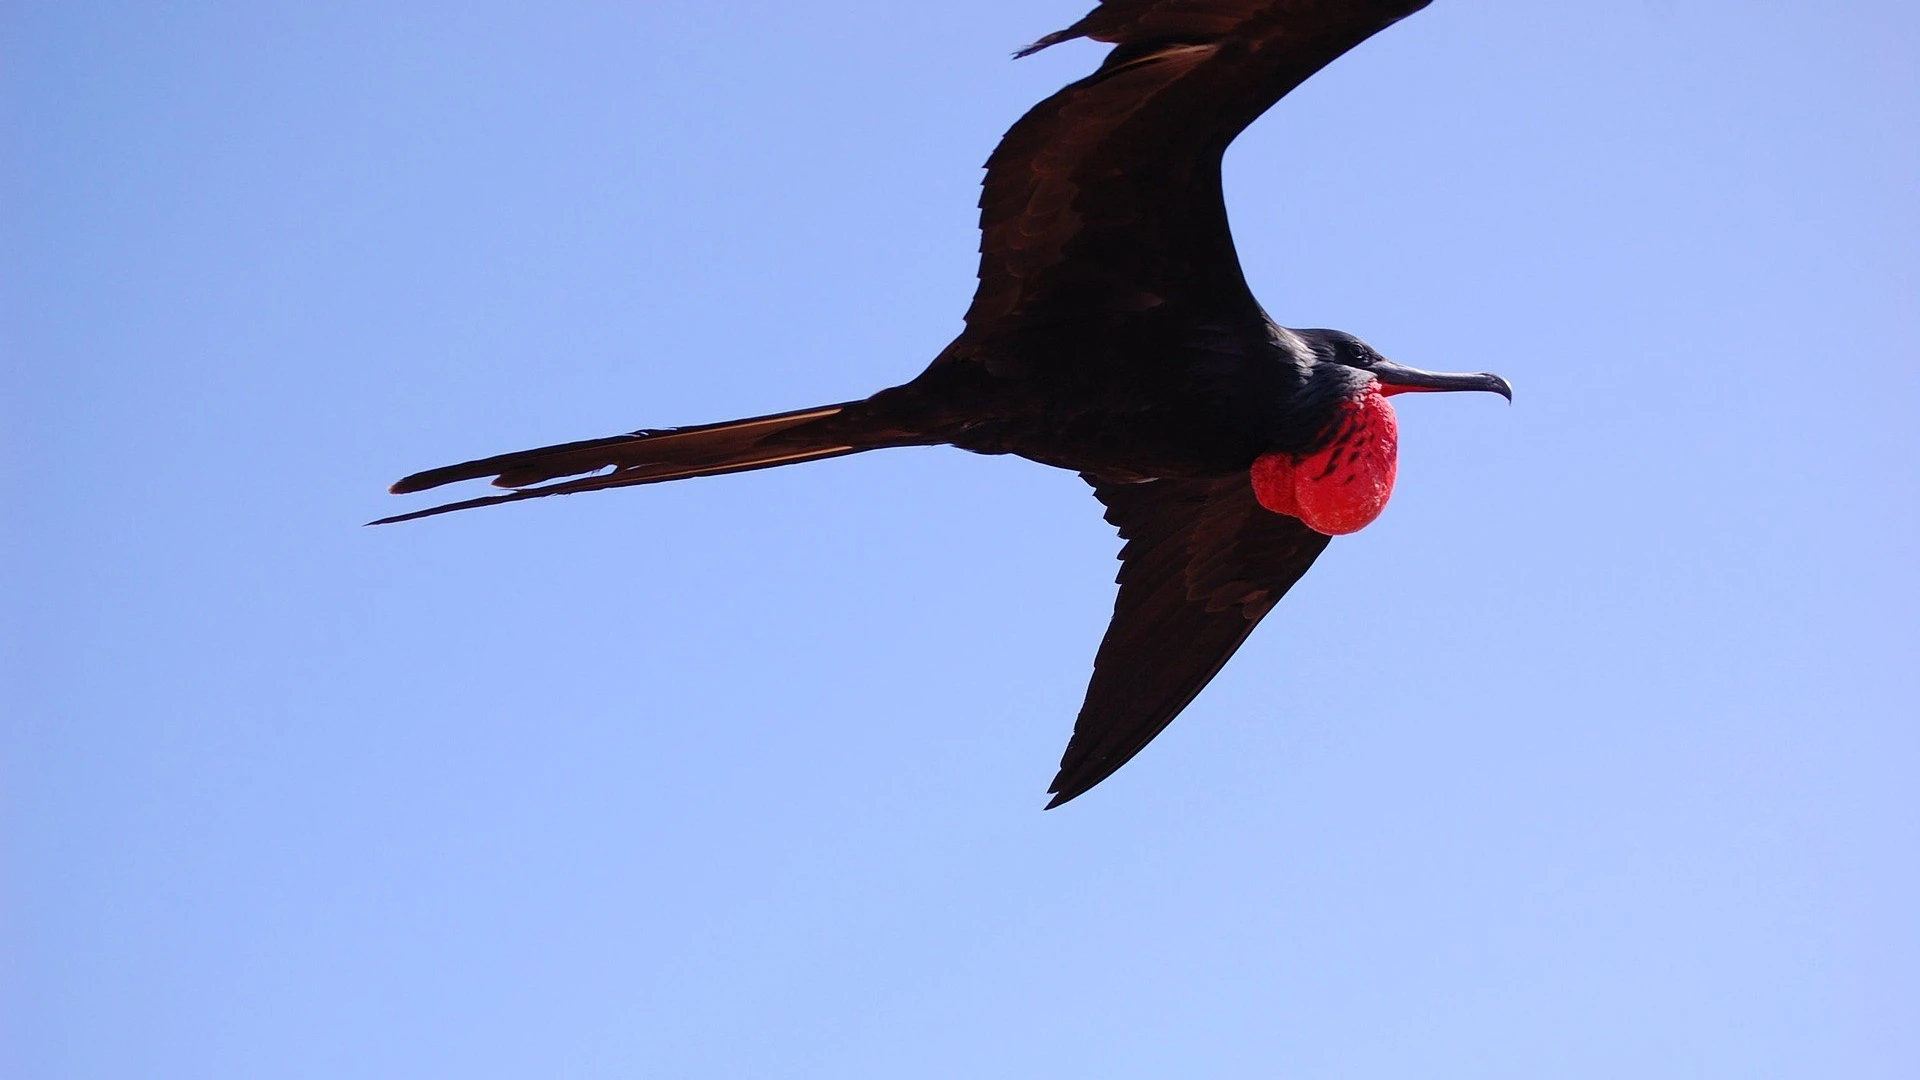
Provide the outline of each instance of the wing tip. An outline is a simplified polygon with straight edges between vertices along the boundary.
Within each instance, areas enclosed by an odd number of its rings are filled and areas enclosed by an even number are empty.
[[[1051,798],[1042,810],[1055,809],[1082,796],[1113,774],[1116,769],[1096,770],[1090,778],[1084,762],[1078,769],[1071,769],[1063,764],[1056,774],[1048,789]]]
[[[1082,31],[1077,23],[1076,26],[1049,34],[1016,51],[1013,55],[1014,59],[1021,59],[1053,46],[1083,35]]]

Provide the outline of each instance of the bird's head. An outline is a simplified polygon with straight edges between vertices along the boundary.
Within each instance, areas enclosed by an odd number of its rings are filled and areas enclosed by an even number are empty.
[[[1250,474],[1257,499],[1268,510],[1293,516],[1324,535],[1341,535],[1357,531],[1378,518],[1391,496],[1397,471],[1397,419],[1386,397],[1412,392],[1487,391],[1511,399],[1511,387],[1502,377],[1489,373],[1446,373],[1425,371],[1388,360],[1357,337],[1336,330],[1291,331],[1305,357],[1305,381],[1299,393],[1304,415],[1311,416],[1313,435],[1303,450],[1262,454],[1254,463]]]

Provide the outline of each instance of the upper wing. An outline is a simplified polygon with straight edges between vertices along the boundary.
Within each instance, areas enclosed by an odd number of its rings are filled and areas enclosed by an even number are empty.
[[[1117,44],[1098,72],[1041,102],[1012,127],[989,159],[982,197],[980,285],[967,316],[970,334],[991,336],[1037,321],[1150,309],[1176,297],[1245,306],[1252,303],[1232,245],[1220,184],[1221,157],[1234,137],[1281,97],[1335,58],[1431,0],[1107,0],[1074,26],[1039,41],[1028,52],[1079,36]]]
[[[1225,664],[1255,626],[1312,564],[1331,538],[1258,505],[1245,475],[1221,480],[1158,480],[1136,484],[1103,484],[1088,478],[1124,540],[1115,613],[1098,652],[1091,684],[1051,791],[1050,809],[1085,792],[1122,766],[1171,722]]]

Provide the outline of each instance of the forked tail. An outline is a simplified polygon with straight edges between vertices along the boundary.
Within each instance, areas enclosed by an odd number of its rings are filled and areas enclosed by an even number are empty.
[[[389,490],[395,494],[413,493],[464,480],[492,477],[494,486],[517,489],[505,494],[479,497],[380,519],[369,524],[388,524],[496,503],[758,469],[843,455],[914,441],[895,434],[861,432],[849,413],[862,403],[846,403],[695,427],[639,431],[620,436],[568,443],[491,457],[413,474],[398,481]],[[581,478],[555,483],[550,482],[575,475]]]

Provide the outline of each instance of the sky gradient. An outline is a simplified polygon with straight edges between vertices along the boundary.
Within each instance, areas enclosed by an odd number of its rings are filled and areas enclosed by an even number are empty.
[[[1517,395],[1402,398],[1400,488],[1380,522],[1336,543],[1183,718],[1115,777],[1061,811],[1040,812],[1109,611],[1117,542],[1079,479],[1023,461],[917,449],[364,529],[358,523],[416,505],[381,493],[403,472],[530,445],[840,401],[910,378],[956,333],[973,283],[978,165],[1021,110],[1098,62],[1085,42],[1010,63],[1012,50],[1082,14],[1083,1],[118,4],[0,6],[0,438],[15,477],[4,520],[6,705],[0,727],[0,1072],[25,1078],[504,1077],[1912,1077],[1920,1074],[1920,425],[1920,16],[1910,4],[1636,0],[1607,6],[1442,0],[1331,66],[1249,130],[1227,158],[1228,203],[1250,284],[1279,322],[1350,330],[1407,364],[1503,373]]]

